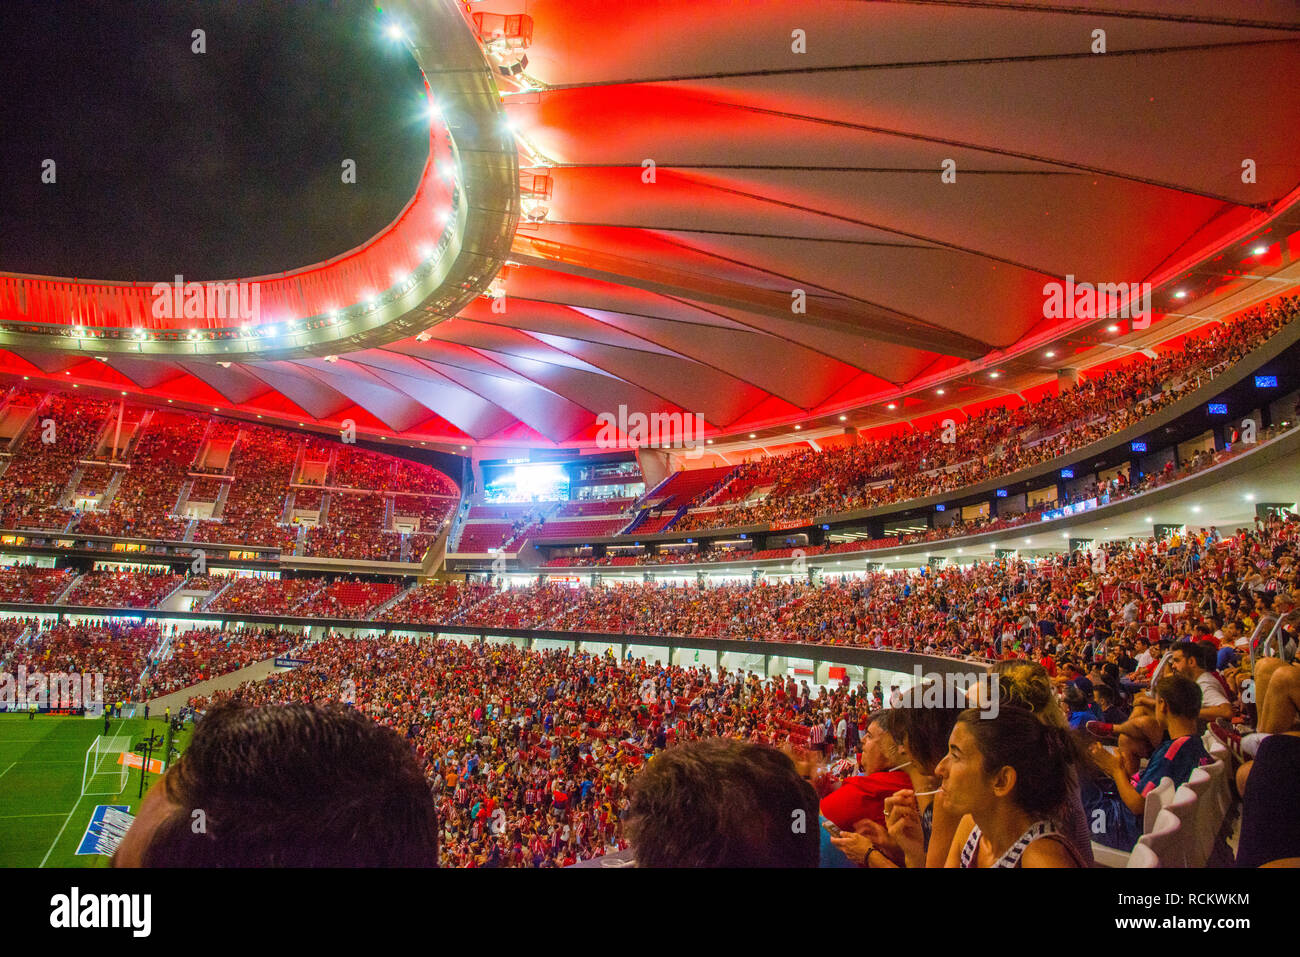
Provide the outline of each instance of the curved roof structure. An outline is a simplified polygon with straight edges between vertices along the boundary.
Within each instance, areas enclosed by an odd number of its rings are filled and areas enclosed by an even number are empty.
[[[501,107],[516,138],[525,213],[490,295],[469,300],[444,322],[414,307],[440,284],[393,302],[378,332],[290,346],[249,339],[240,352],[58,348],[10,329],[16,299],[0,297],[0,371],[56,377],[328,427],[352,417],[363,431],[403,440],[487,447],[593,447],[602,412],[697,412],[718,440],[839,424],[871,425],[943,407],[933,390],[950,381],[967,384],[964,401],[989,400],[1051,377],[1072,355],[1131,332],[1130,322],[1103,315],[1051,315],[1044,287],[1072,282],[1150,284],[1152,329],[1184,330],[1188,309],[1222,301],[1264,274],[1288,279],[1298,247],[1300,181],[1300,23],[1290,2],[1112,0],[1101,9],[1049,2],[896,3],[666,0],[651,5],[595,0],[489,0],[469,6],[489,55],[454,50],[434,22],[461,12],[450,1],[384,5],[413,47],[456,140],[499,133],[456,109],[456,90],[495,67]],[[463,182],[468,212],[515,170],[507,161]],[[531,17],[502,27],[492,15]]]

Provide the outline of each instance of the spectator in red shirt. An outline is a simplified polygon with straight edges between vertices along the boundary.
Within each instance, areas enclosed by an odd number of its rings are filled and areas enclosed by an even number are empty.
[[[844,831],[852,831],[859,822],[865,819],[884,825],[884,799],[897,791],[911,786],[911,780],[905,771],[895,768],[901,763],[892,739],[873,715],[866,729],[860,760],[862,774],[847,778],[842,785],[822,798],[820,808],[822,815]]]

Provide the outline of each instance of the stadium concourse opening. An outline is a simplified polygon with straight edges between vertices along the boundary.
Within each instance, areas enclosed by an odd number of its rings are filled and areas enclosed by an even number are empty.
[[[0,204],[0,866],[8,868],[918,868],[1215,869],[1300,865],[1300,311],[1300,16],[1282,0],[1104,4],[494,0],[290,5],[224,2],[0,7],[13,73],[0,82],[0,134],[13,201]],[[1155,919],[1166,886],[1116,874],[1089,883],[1105,920]],[[1233,892],[1167,916],[1211,929],[1247,926],[1264,908]],[[87,886],[61,885],[53,928],[111,919]],[[129,910],[138,935],[164,918],[161,907]]]

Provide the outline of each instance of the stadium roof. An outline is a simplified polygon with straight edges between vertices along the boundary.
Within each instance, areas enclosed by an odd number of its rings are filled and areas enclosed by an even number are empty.
[[[531,42],[500,43],[495,58],[470,65],[449,30],[434,29],[457,9],[447,2],[384,6],[424,70],[465,163],[471,138],[493,140],[501,111],[517,137],[526,211],[547,208],[519,225],[511,246],[486,248],[484,263],[509,259],[488,296],[472,298],[447,320],[426,310],[436,282],[382,307],[385,317],[348,338],[296,344],[251,341],[233,355],[45,343],[4,327],[0,368],[326,426],[353,417],[363,431],[454,445],[592,447],[602,412],[699,412],[718,439],[848,423],[870,425],[945,407],[933,390],[950,380],[964,385],[963,402],[992,399],[1051,376],[1073,355],[1130,330],[1105,318],[1045,317],[1045,283],[1152,283],[1154,320],[1224,299],[1254,279],[1294,263],[1300,231],[1300,27],[1293,2],[1114,0],[1101,9],[1046,2],[879,3],[694,0],[636,3],[589,0],[487,0],[469,11],[531,16]],[[514,226],[518,196],[499,196],[504,161],[481,176],[461,172],[468,210],[493,209],[488,229]],[[465,99],[462,77],[496,67],[501,100]],[[22,317],[15,296],[0,296],[0,322]],[[491,277],[483,266],[464,289],[485,290]]]

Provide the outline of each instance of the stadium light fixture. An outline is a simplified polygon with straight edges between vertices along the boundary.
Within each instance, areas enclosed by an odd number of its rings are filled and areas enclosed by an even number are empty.
[[[945,389],[941,388],[940,388],[936,390],[936,394],[942,397],[945,393]]]
[[[1107,331],[1113,334],[1119,332],[1120,327],[1116,324],[1111,324],[1107,326]]]
[[[1185,290],[1179,290],[1174,293],[1174,298],[1178,299],[1182,299],[1186,298],[1187,294]]]
[[[1264,255],[1267,251],[1267,247],[1263,245],[1255,247],[1252,251],[1253,255],[1258,256]]]
[[[1048,350],[1045,354],[1046,358],[1050,359],[1055,358],[1056,354],[1055,350]]]

